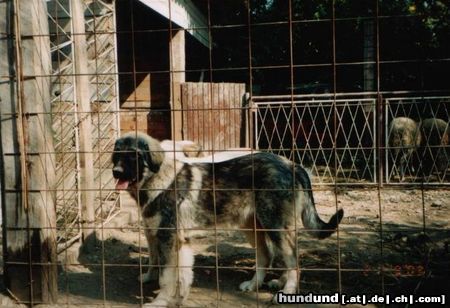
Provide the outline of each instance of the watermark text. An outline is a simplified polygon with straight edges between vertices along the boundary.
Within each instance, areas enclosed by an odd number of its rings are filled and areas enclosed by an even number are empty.
[[[311,293],[305,294],[285,294],[279,291],[276,295],[277,302],[280,304],[336,304],[344,305],[355,304],[365,305],[370,304],[407,304],[411,305],[416,304],[431,304],[446,305],[446,295],[428,296],[418,296],[410,294],[408,295],[368,295],[364,294],[356,295],[348,295],[344,293],[324,294],[315,294]]]

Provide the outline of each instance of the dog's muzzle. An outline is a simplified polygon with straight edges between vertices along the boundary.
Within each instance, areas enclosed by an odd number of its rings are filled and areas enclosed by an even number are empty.
[[[113,173],[113,177],[118,180],[116,184],[116,189],[119,190],[126,190],[129,186],[132,181],[125,179],[125,172],[122,166],[115,166],[112,171]]]
[[[123,177],[124,171],[123,167],[119,166],[115,166],[112,171],[113,173],[113,177],[117,179],[121,179],[119,178]]]

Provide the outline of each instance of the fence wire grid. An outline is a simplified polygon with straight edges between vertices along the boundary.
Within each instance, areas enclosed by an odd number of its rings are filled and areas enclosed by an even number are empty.
[[[163,307],[177,305],[183,307],[268,307],[280,305],[274,301],[281,287],[274,282],[282,273],[296,283],[289,290],[298,295],[299,304],[322,306],[327,302],[313,303],[305,296],[330,295],[330,303],[337,307],[348,304],[399,307],[445,304],[450,300],[450,143],[450,86],[444,76],[450,69],[450,9],[447,1],[241,0],[0,0],[0,36],[1,176],[2,260],[0,305],[53,305],[64,307]],[[283,215],[273,215],[273,225],[262,226],[258,215],[253,213],[250,225],[221,224],[223,195],[234,199],[249,192],[254,208],[256,196],[276,190],[256,187],[258,171],[265,169],[252,160],[248,167],[253,171],[244,188],[224,189],[218,172],[223,165],[261,152],[279,155],[291,173],[285,178],[297,178],[301,167],[310,179],[317,214],[326,222],[341,208],[345,216],[329,238],[319,240],[309,235],[313,230],[296,221],[291,231],[276,226]],[[113,147],[117,139],[128,133],[136,134],[145,133],[161,142],[165,162],[187,166],[211,166],[211,173],[191,174],[187,187],[176,183],[147,189],[134,199],[113,176],[112,154],[121,152]],[[181,199],[165,205],[175,209],[175,228],[151,225],[136,203],[168,189]],[[194,250],[193,279],[189,294],[177,303],[158,302],[169,289],[179,293],[189,270],[190,255],[182,247]],[[146,239],[146,233],[177,235],[173,263],[163,265],[164,247]],[[266,243],[274,233],[291,239],[296,265],[287,265],[281,249]],[[210,199],[189,204],[194,226],[183,226],[185,195],[210,195]],[[170,280],[161,275],[149,282],[138,279],[150,269],[161,271],[172,268]],[[208,207],[214,214],[209,226],[200,221],[200,206]],[[246,291],[244,281],[261,278],[266,271],[264,282]],[[301,186],[282,193],[310,194],[304,178]],[[239,181],[246,168],[229,175],[229,184]],[[154,155],[147,150],[126,152],[138,160],[141,155]],[[264,264],[264,249],[275,254]],[[243,200],[236,217],[246,216]],[[182,174],[175,170],[167,178]]]

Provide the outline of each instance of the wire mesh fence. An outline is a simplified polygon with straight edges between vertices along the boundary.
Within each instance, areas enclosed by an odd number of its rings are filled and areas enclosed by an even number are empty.
[[[64,242],[72,242],[80,238],[81,233],[80,178],[80,137],[79,128],[80,118],[86,116],[80,111],[77,101],[77,90],[84,86],[77,80],[75,65],[77,54],[74,50],[74,36],[81,35],[85,36],[88,59],[88,69],[89,87],[88,92],[91,108],[89,116],[92,123],[90,135],[92,139],[93,167],[95,171],[96,202],[95,210],[101,221],[106,221],[119,210],[118,195],[111,190],[114,186],[110,170],[110,152],[119,133],[118,102],[118,83],[116,49],[114,4],[105,2],[96,2],[86,3],[83,7],[84,24],[85,34],[74,33],[74,24],[82,21],[77,20],[73,13],[73,9],[70,1],[47,1],[47,6],[52,63],[52,103],[53,127],[55,142],[57,183],[56,188],[57,224],[60,231],[57,241],[62,242],[61,249],[65,247]]]
[[[53,304],[60,306],[140,306],[227,307],[231,306],[266,307],[274,305],[279,290],[300,295],[289,299],[311,304],[305,296],[331,295],[328,300],[337,306],[350,303],[379,305],[378,298],[400,305],[402,295],[408,299],[401,306],[427,301],[437,303],[448,301],[450,215],[449,170],[450,155],[449,134],[450,87],[443,77],[450,67],[448,5],[442,1],[369,1],[169,0],[5,0],[0,5],[0,35],[1,171],[4,287],[12,302],[2,296],[0,303]],[[132,145],[131,149],[115,141],[123,135]],[[308,222],[316,211],[323,220]],[[316,239],[328,228],[327,239]],[[340,207],[346,211],[341,221]],[[148,139],[143,132],[159,140]]]

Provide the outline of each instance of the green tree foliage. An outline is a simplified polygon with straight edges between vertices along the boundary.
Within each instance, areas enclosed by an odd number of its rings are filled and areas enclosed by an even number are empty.
[[[290,92],[291,81],[296,89],[316,91],[307,85],[326,84],[333,90],[333,60],[337,67],[337,91],[353,91],[361,88],[363,81],[363,62],[368,60],[366,56],[364,46],[373,46],[378,49],[381,63],[381,86],[388,90],[402,89],[407,90],[431,89],[436,90],[446,90],[450,87],[436,77],[435,71],[448,71],[450,54],[450,6],[448,0],[377,0],[318,0],[292,0],[291,4],[286,0],[236,0],[218,1],[211,1],[210,14],[214,47],[212,51],[213,67],[242,69],[252,67],[253,84],[262,86],[264,92]],[[248,75],[240,73],[232,74],[223,74],[234,81],[242,76],[242,81],[247,82]],[[292,81],[289,68],[292,63],[294,73]],[[378,27],[379,40],[377,45],[376,36]],[[371,22],[373,27],[366,28]],[[368,40],[373,40],[372,44],[368,44]]]

